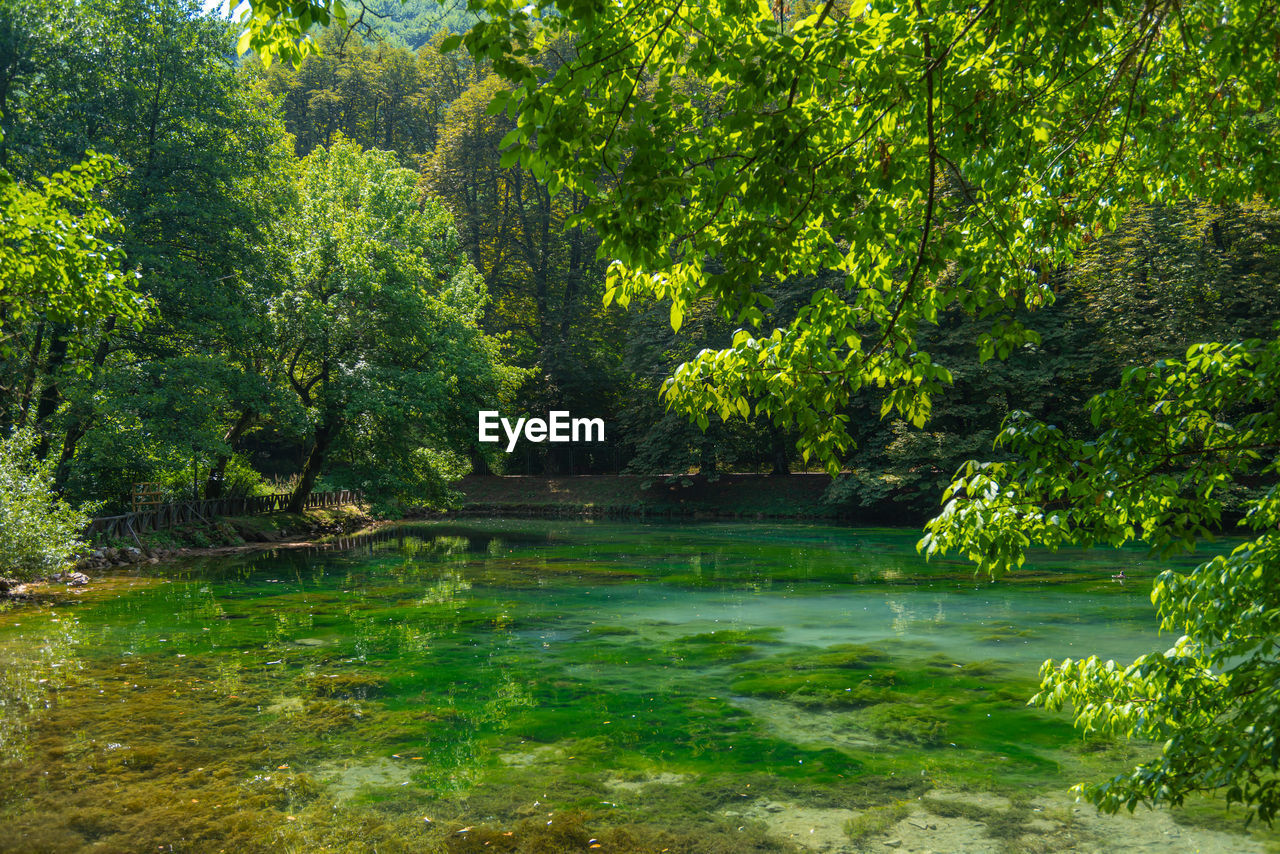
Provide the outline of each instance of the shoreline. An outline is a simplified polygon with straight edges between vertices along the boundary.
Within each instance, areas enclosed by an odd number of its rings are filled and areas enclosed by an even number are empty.
[[[31,579],[0,578],[0,602],[28,601],[66,589],[80,588],[120,570],[146,565],[159,565],[192,558],[224,557],[276,549],[287,550],[324,547],[333,536],[360,536],[397,523],[392,520],[374,520],[353,504],[295,514],[276,513],[259,516],[218,518],[206,525],[192,525],[152,532],[153,538],[157,533],[167,542],[214,533],[223,537],[235,537],[240,542],[219,542],[205,546],[140,544],[115,547],[100,544],[62,570],[43,577]]]

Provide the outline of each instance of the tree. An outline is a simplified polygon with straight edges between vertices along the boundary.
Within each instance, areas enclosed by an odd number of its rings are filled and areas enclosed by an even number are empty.
[[[442,37],[422,46],[416,53],[383,41],[366,42],[357,35],[329,29],[318,40],[324,52],[308,56],[297,69],[276,63],[265,69],[258,61],[246,65],[251,74],[261,77],[268,91],[283,98],[285,124],[295,137],[297,154],[304,157],[316,145],[328,146],[338,131],[359,144],[399,153],[405,166],[432,151],[445,109],[466,84],[471,64],[466,56],[440,54],[437,47]]]
[[[800,21],[779,25],[770,6],[738,0],[700,4],[512,4],[491,0],[464,43],[513,84],[494,99],[517,120],[510,152],[553,192],[580,192],[590,202],[582,218],[593,223],[611,266],[609,296],[624,301],[643,294],[671,299],[674,326],[697,298],[709,298],[747,327],[732,347],[704,354],[674,376],[667,397],[683,410],[731,412],[749,401],[780,422],[796,422],[806,448],[831,461],[850,441],[842,420],[824,417],[865,385],[889,388],[884,407],[917,424],[927,418],[930,398],[951,376],[913,346],[916,331],[951,306],[991,318],[985,347],[1002,355],[1031,338],[1007,310],[1051,301],[1048,275],[1095,233],[1114,227],[1133,201],[1168,201],[1189,193],[1215,201],[1242,198],[1276,185],[1278,165],[1269,153],[1276,82],[1267,58],[1268,7],[1265,3],[1114,3],[1103,6],[946,2],[888,7],[827,3]],[[824,292],[787,329],[752,333],[768,306],[760,284],[827,268],[843,270],[845,282]],[[574,46],[551,73],[533,62],[562,34],[571,34]]]
[[[516,85],[505,106],[517,118],[519,158],[554,187],[587,192],[595,203],[587,212],[612,258],[611,293],[624,300],[643,295],[670,297],[675,328],[694,301],[708,297],[745,325],[730,348],[703,354],[674,373],[667,399],[707,424],[706,410],[745,416],[753,408],[800,427],[803,447],[834,463],[849,440],[842,411],[855,391],[870,384],[885,389],[881,410],[921,426],[952,372],[920,349],[920,332],[953,308],[989,320],[979,339],[985,357],[1037,340],[1010,311],[1049,303],[1052,274],[1136,203],[1170,203],[1191,196],[1222,204],[1274,198],[1279,162],[1271,155],[1277,80],[1265,56],[1271,10],[1261,3],[1011,4],[991,2],[837,6],[831,2],[789,28],[754,4],[559,5],[540,25],[576,33],[577,55],[550,78],[522,62],[539,36],[529,9],[487,4],[492,18],[466,36],[470,51],[502,56],[493,65]],[[1003,440],[1023,461],[996,468],[974,465],[924,543],[926,550],[959,549],[993,571],[1016,564],[1029,543],[1117,543],[1140,536],[1156,545],[1192,544],[1220,521],[1217,490],[1246,469],[1275,482],[1274,344],[1255,342],[1192,349],[1187,362],[1129,374],[1129,385],[1093,404],[1096,424],[1113,427],[1091,444],[1015,417]],[[1270,821],[1276,809],[1274,546],[1268,534],[1187,576],[1165,573],[1154,594],[1166,626],[1187,632],[1170,653],[1145,657],[1127,670],[1093,660],[1047,667],[1041,702],[1074,702],[1081,725],[1168,740],[1158,760],[1084,792],[1104,810],[1146,802],[1179,802],[1189,791],[1220,788]],[[827,267],[847,273],[843,286],[819,292],[792,324],[761,336],[749,331],[769,306],[760,283]],[[1251,524],[1275,527],[1274,496],[1249,503]],[[679,98],[679,82],[692,76],[711,91],[703,100]],[[598,188],[617,175],[621,188],[607,195]]]
[[[42,362],[62,363],[94,349],[100,328],[119,322],[125,327],[141,325],[152,304],[133,288],[138,273],[122,268],[124,255],[109,239],[119,226],[100,203],[101,183],[116,170],[111,159],[92,155],[83,162],[25,186],[0,169],[0,438],[8,438],[12,429],[42,430],[35,444],[17,443],[7,451],[11,458],[21,450],[30,450],[43,461],[53,439],[44,422],[54,413],[63,391],[60,380],[42,377]],[[14,499],[29,508],[27,499]]]
[[[534,413],[566,408],[605,416],[616,410],[621,358],[619,311],[607,311],[601,304],[604,265],[595,259],[598,241],[591,229],[571,223],[583,206],[582,194],[568,193],[556,196],[521,165],[502,162],[501,139],[512,129],[508,118],[485,112],[504,82],[490,74],[463,90],[449,105],[434,153],[426,162],[424,182],[454,213],[464,243],[493,296],[484,323],[489,331],[506,333],[517,364],[536,370],[520,395]],[[539,456],[542,470],[561,474],[579,470],[570,447],[525,445],[518,452],[531,468],[530,454]]]
[[[251,342],[262,340],[267,231],[278,215],[289,182],[284,133],[268,99],[253,90],[229,56],[229,27],[182,0],[145,4],[92,0],[69,10],[56,3],[18,4],[0,0],[0,17],[18,34],[10,43],[23,52],[7,95],[6,118],[14,117],[15,133],[5,139],[8,167],[28,184],[80,161],[87,149],[104,152],[117,164],[97,182],[91,201],[111,222],[113,276],[133,283],[153,308],[142,325],[132,323],[132,312],[110,311],[72,326],[55,316],[38,315],[14,328],[15,345],[27,358],[16,370],[17,413],[9,423],[28,423],[41,431],[40,456],[55,455],[58,487],[71,500],[115,499],[136,480],[168,480],[188,485],[193,459],[212,468],[232,451],[242,413],[267,397]]]
[[[933,398],[930,421],[921,429],[897,419],[879,421],[877,394],[863,395],[847,410],[858,451],[847,460],[854,470],[841,476],[828,494],[829,499],[852,500],[868,510],[927,520],[937,512],[938,498],[962,464],[976,457],[992,460],[992,443],[1009,411],[1022,410],[1078,439],[1094,432],[1083,407],[1089,398],[1118,384],[1123,369],[1163,358],[1180,358],[1196,342],[1238,340],[1265,336],[1280,318],[1280,237],[1277,214],[1256,204],[1227,209],[1203,203],[1134,207],[1117,230],[1090,243],[1071,267],[1055,274],[1051,283],[1056,295],[1054,305],[1018,317],[1041,341],[1017,349],[1006,359],[980,362],[973,342],[982,330],[979,322],[953,311],[942,317],[936,329],[923,328],[917,345],[952,371],[955,382]],[[1003,449],[996,459],[1010,458]]]
[[[477,327],[485,299],[484,281],[465,258],[448,213],[434,200],[420,198],[416,173],[398,167],[395,156],[342,141],[328,149],[318,148],[305,159],[298,187],[298,205],[289,222],[287,284],[272,302],[270,313],[288,382],[310,417],[307,458],[289,507],[300,512],[316,481],[338,451],[345,454],[360,486],[377,498],[420,501],[439,489],[440,474],[430,451],[466,451],[474,442],[475,412],[487,402],[501,399],[520,375],[501,364],[495,343]]]
[[[377,16],[374,25],[378,33],[386,36],[391,40],[402,42],[414,51],[433,40],[440,32],[464,32],[475,20],[474,16],[466,11],[466,4],[457,0],[376,0],[369,0],[367,7]]]
[[[865,386],[883,389],[882,411],[921,426],[952,372],[918,347],[918,333],[951,308],[985,319],[981,355],[1003,355],[1035,339],[1011,313],[1051,302],[1053,273],[1138,203],[1275,201],[1280,160],[1275,157],[1274,7],[1260,0],[1153,0],[1064,5],[1053,0],[824,4],[794,22],[771,4],[723,0],[690,5],[674,0],[628,3],[476,0],[485,17],[464,37],[467,49],[513,83],[495,102],[517,121],[511,154],[556,192],[581,192],[611,266],[609,296],[669,298],[676,329],[694,301],[706,298],[744,325],[729,348],[704,352],[674,373],[667,400],[707,424],[707,413],[763,412],[777,422],[798,424],[802,449],[836,465],[850,438],[842,408]],[[1092,444],[1069,440],[1047,426],[1014,418],[1004,436],[1026,462],[968,472],[925,548],[960,548],[990,568],[1013,566],[1028,543],[1109,542],[1140,536],[1155,543],[1192,543],[1216,521],[1215,489],[1249,463],[1274,479],[1274,345],[1257,341],[1194,349],[1185,361],[1127,374],[1127,384],[1093,405],[1103,434]],[[1088,792],[1102,808],[1179,799],[1190,789],[1221,786],[1269,819],[1275,811],[1275,770],[1273,634],[1274,547],[1266,534],[1236,554],[1187,577],[1167,576],[1155,591],[1166,620],[1189,631],[1174,649],[1124,670],[1094,662],[1047,675],[1044,699],[1078,702],[1082,721],[1144,734],[1174,733],[1158,764]],[[783,328],[756,331],[768,306],[761,283],[840,269],[844,282],[815,294],[809,307]],[[548,37],[572,32],[575,49],[552,73],[534,63]],[[251,25],[248,39],[276,45],[294,35],[268,26]],[[1259,498],[1250,519],[1275,525],[1274,504]],[[1242,658],[1216,658],[1215,641]]]

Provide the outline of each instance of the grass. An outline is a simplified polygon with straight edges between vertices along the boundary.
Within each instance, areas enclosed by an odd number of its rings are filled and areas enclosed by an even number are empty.
[[[355,505],[342,507],[312,508],[296,514],[283,512],[269,514],[237,517],[229,517],[225,520],[245,541],[268,541],[291,535],[323,530],[346,531],[363,524],[367,519]]]

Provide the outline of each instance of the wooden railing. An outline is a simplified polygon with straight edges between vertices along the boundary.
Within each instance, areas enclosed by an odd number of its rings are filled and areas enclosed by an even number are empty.
[[[84,532],[85,539],[100,538],[136,538],[139,534],[193,522],[207,522],[216,517],[255,515],[284,511],[291,497],[287,494],[268,495],[167,503],[148,510],[92,519]],[[332,507],[361,502],[364,496],[357,490],[312,493],[306,500],[304,508]]]

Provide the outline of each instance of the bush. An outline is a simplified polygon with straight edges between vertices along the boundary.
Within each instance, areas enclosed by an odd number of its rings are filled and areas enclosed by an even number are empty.
[[[0,576],[27,578],[56,571],[65,566],[71,556],[82,544],[80,537],[88,519],[57,496],[53,490],[52,465],[37,461],[34,454],[35,436],[28,430],[0,440]]]

